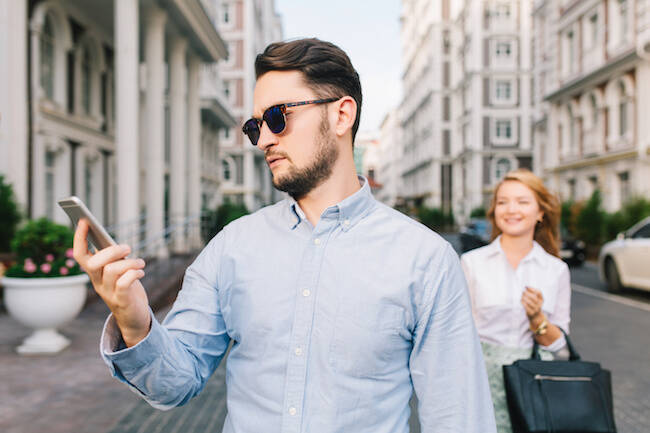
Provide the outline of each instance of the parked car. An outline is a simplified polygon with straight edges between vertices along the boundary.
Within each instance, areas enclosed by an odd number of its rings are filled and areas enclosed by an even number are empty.
[[[650,216],[641,221],[625,232],[619,234],[616,239],[603,245],[599,257],[599,272],[601,280],[607,283],[610,292],[617,292],[628,287],[650,291]]]
[[[461,228],[459,239],[462,253],[484,246],[489,244],[492,230],[491,224],[487,219],[481,218],[474,218]]]
[[[584,262],[586,258],[586,245],[584,241],[577,239],[571,235],[569,233],[564,227],[561,227],[561,241],[560,256],[568,265],[575,266],[581,266]]]

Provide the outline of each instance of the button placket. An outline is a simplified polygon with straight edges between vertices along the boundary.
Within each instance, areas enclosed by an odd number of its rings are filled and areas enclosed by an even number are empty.
[[[324,253],[325,240],[330,233],[319,228],[318,235],[314,234],[306,251],[301,264],[296,303],[296,311],[293,325],[290,348],[290,353],[287,370],[287,390],[285,396],[285,406],[288,415],[283,418],[282,432],[289,431],[299,431],[300,428],[307,370],[309,343],[312,332],[316,293],[317,281]]]

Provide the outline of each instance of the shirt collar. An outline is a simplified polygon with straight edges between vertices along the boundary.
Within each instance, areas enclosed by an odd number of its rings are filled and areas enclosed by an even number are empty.
[[[535,241],[533,241],[533,247],[531,251],[523,258],[521,262],[532,261],[537,261],[540,266],[545,266],[546,262],[544,259],[546,254],[545,250]],[[487,256],[492,257],[498,254],[503,254],[505,258],[505,254],[500,243],[501,235],[500,235],[487,246]]]
[[[363,176],[357,175],[362,188],[357,191],[337,204],[329,207],[323,211],[321,218],[337,218],[339,223],[344,231],[347,231],[363,218],[373,207],[374,201],[367,179]],[[289,222],[289,226],[291,230],[295,229],[298,225],[306,219],[305,214],[293,197],[288,197],[288,204],[292,215]]]

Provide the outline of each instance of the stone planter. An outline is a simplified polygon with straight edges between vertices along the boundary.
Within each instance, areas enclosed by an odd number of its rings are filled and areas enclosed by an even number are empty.
[[[75,318],[83,307],[87,293],[86,283],[90,280],[86,274],[72,276],[48,278],[15,278],[5,277],[0,280],[0,284],[4,287],[4,303],[10,315],[22,324],[36,330],[30,335],[16,348],[19,354],[49,354],[58,353],[69,345],[70,341],[55,329]]]

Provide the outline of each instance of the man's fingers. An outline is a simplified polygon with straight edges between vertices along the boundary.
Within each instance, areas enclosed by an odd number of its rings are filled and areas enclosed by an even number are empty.
[[[133,282],[141,278],[145,275],[144,271],[140,269],[136,270],[137,269],[129,269],[121,276],[119,278],[116,282],[116,287],[115,285],[117,291],[124,291],[129,289]]]
[[[121,276],[130,270],[139,270],[144,268],[145,264],[144,260],[140,259],[125,259],[107,264],[104,268],[103,273],[103,286],[105,290],[113,291],[116,287],[116,283]]]
[[[97,252],[87,260],[86,265],[88,271],[96,273],[101,272],[106,265],[119,260],[127,256],[131,251],[129,245],[118,245],[105,248]]]
[[[75,260],[79,263],[82,268],[84,268],[87,261],[91,256],[91,255],[88,249],[87,235],[88,233],[88,222],[84,219],[80,219],[78,223],[74,234],[73,243],[73,256]]]

